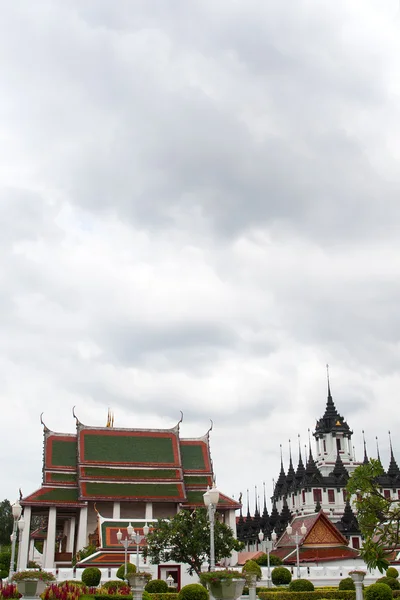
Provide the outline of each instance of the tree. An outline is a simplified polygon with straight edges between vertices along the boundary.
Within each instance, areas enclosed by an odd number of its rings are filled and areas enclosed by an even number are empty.
[[[145,556],[150,558],[151,562],[155,563],[172,561],[189,565],[188,571],[191,576],[193,573],[200,574],[202,565],[210,556],[210,529],[206,508],[199,508],[191,512],[184,509],[169,520],[159,519],[153,530],[147,537],[147,546],[144,550]],[[232,550],[239,550],[243,549],[243,544],[234,537],[232,529],[225,524],[216,520],[214,533],[215,545],[215,556],[216,562],[231,555]]]
[[[354,504],[357,510],[357,518],[364,541],[360,553],[369,569],[377,568],[382,572],[387,569],[389,563],[387,556],[400,545],[400,499],[386,499],[379,484],[379,477],[384,475],[384,470],[379,460],[371,459],[369,463],[358,466],[351,475],[346,488],[349,495],[355,495]]]
[[[11,505],[9,500],[5,499],[0,504],[0,545],[10,545],[10,537],[12,533],[13,529],[13,519]]]

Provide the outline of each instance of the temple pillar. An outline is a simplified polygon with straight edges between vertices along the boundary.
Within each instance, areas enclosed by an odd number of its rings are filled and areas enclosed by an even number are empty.
[[[228,513],[228,525],[232,530],[235,538],[237,537],[236,518],[235,510],[229,510]],[[238,560],[238,552],[234,550],[232,550],[230,560],[230,564],[232,565],[236,565]]]
[[[31,523],[31,507],[27,505],[24,509],[23,518],[25,523],[23,532],[19,532],[19,545],[18,553],[17,570],[26,570],[29,558],[30,529]]]
[[[56,533],[56,521],[57,511],[56,507],[50,507],[49,510],[47,532],[47,536],[46,553],[44,559],[44,569],[52,569],[54,566],[55,555]]]
[[[70,520],[69,525],[68,538],[67,545],[67,549],[66,551],[73,554],[74,552],[75,531],[76,525],[76,519],[74,515]]]
[[[85,507],[81,507],[80,512],[79,518],[78,533],[77,546],[76,548],[77,552],[82,549],[87,545],[87,528],[88,508],[86,505]]]
[[[114,501],[113,504],[113,519],[120,519],[120,502]]]
[[[148,521],[153,519],[153,505],[151,502],[147,502],[145,508],[145,520]]]

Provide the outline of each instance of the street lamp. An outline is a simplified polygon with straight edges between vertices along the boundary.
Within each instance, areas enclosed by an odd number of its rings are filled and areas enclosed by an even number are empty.
[[[259,531],[258,537],[263,550],[264,546],[267,554],[267,587],[271,587],[271,582],[270,559],[270,554],[276,541],[277,537],[275,530],[272,531],[271,536],[271,540],[267,539],[264,543],[264,534],[262,530]]]
[[[215,517],[216,507],[218,503],[220,492],[216,487],[214,482],[212,489],[207,488],[207,492],[203,494],[204,503],[208,510],[208,516],[210,524],[210,571],[215,571],[215,553],[214,530],[214,521]]]
[[[303,523],[301,527],[300,526],[301,537],[298,532],[298,530],[292,537],[292,532],[293,530],[290,524],[286,527],[286,532],[288,535],[294,542],[296,546],[296,551],[297,573],[297,579],[300,579],[300,575],[299,552],[299,544],[302,537],[304,537],[307,532],[307,529],[303,521]]]
[[[17,534],[17,527],[22,532],[25,524],[23,520],[20,526],[18,525],[22,512],[22,508],[18,500],[11,507],[12,511],[13,521],[13,529],[12,533],[10,537],[12,543],[11,556],[10,566],[8,579],[11,581],[14,571],[15,553]]]
[[[139,571],[139,545],[143,538],[147,536],[149,532],[149,527],[146,523],[143,529],[144,536],[141,536],[138,530],[136,533],[130,522],[126,530],[128,535],[123,540],[123,533],[119,529],[116,536],[119,543],[121,543],[125,550],[124,571],[124,577],[126,580],[127,572],[127,558],[128,548],[132,543],[136,543],[136,570]]]

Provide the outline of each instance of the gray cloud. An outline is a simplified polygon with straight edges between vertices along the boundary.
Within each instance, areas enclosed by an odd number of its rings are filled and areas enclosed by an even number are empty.
[[[303,443],[325,406],[324,364],[331,363],[335,402],[354,430],[354,443],[360,447],[363,427],[371,447],[376,434],[382,440],[381,457],[388,458],[387,428],[400,425],[394,409],[399,382],[399,194],[398,145],[400,118],[397,102],[399,36],[395,2],[300,2],[290,8],[274,0],[169,2],[119,1],[117,7],[105,0],[30,3],[20,0],[4,6],[0,28],[0,107],[2,150],[0,177],[0,396],[3,408],[5,464],[20,465],[4,475],[1,494],[12,498],[20,484],[26,492],[37,488],[40,479],[41,437],[38,416],[43,409],[50,428],[73,432],[72,405],[76,405],[84,422],[103,425],[109,405],[114,408],[119,425],[171,427],[184,410],[183,436],[203,435],[213,418],[212,449],[220,485],[230,494],[276,476],[280,445],[300,434]],[[23,442],[15,459],[15,428]]]

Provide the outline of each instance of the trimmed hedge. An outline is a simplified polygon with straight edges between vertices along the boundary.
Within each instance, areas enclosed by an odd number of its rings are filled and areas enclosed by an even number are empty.
[[[271,575],[271,579],[273,584],[276,585],[285,585],[290,583],[292,579],[292,575],[289,569],[285,567],[276,567],[272,570]]]
[[[242,573],[244,573],[247,575],[256,575],[256,579],[259,580],[262,578],[262,572],[261,568],[258,563],[252,560],[247,560],[242,569]]]
[[[392,590],[387,584],[383,583],[376,583],[367,587],[364,593],[364,598],[367,600],[392,600],[393,595]]]
[[[392,577],[397,579],[399,577],[399,573],[397,569],[394,567],[391,566],[387,568],[386,572],[386,576],[388,577]]]
[[[190,584],[183,586],[178,595],[178,600],[209,600],[209,594],[206,588],[202,585],[198,583],[193,583],[195,584]]]
[[[376,583],[383,583],[387,585],[393,590],[400,590],[400,583],[396,578],[388,576],[384,576],[376,580]]]
[[[116,575],[118,579],[124,580],[125,566],[125,564],[122,564],[118,569]],[[136,572],[136,566],[128,561],[127,566],[127,574],[134,573]]]
[[[99,585],[101,578],[101,572],[99,568],[95,567],[88,567],[86,568],[85,568],[82,574],[82,582],[89,587],[96,587]]]
[[[289,590],[292,591],[314,591],[314,586],[312,582],[306,579],[295,579],[297,580],[292,580],[290,584],[289,585]]]
[[[355,591],[322,591],[303,592],[278,591],[274,592],[274,600],[320,600],[324,599],[347,600],[355,600]],[[270,592],[259,592],[258,597],[259,595],[260,600],[269,600],[270,596],[269,597]]]
[[[146,584],[145,589],[148,593],[168,593],[168,585],[166,581],[161,579],[152,579]]]

